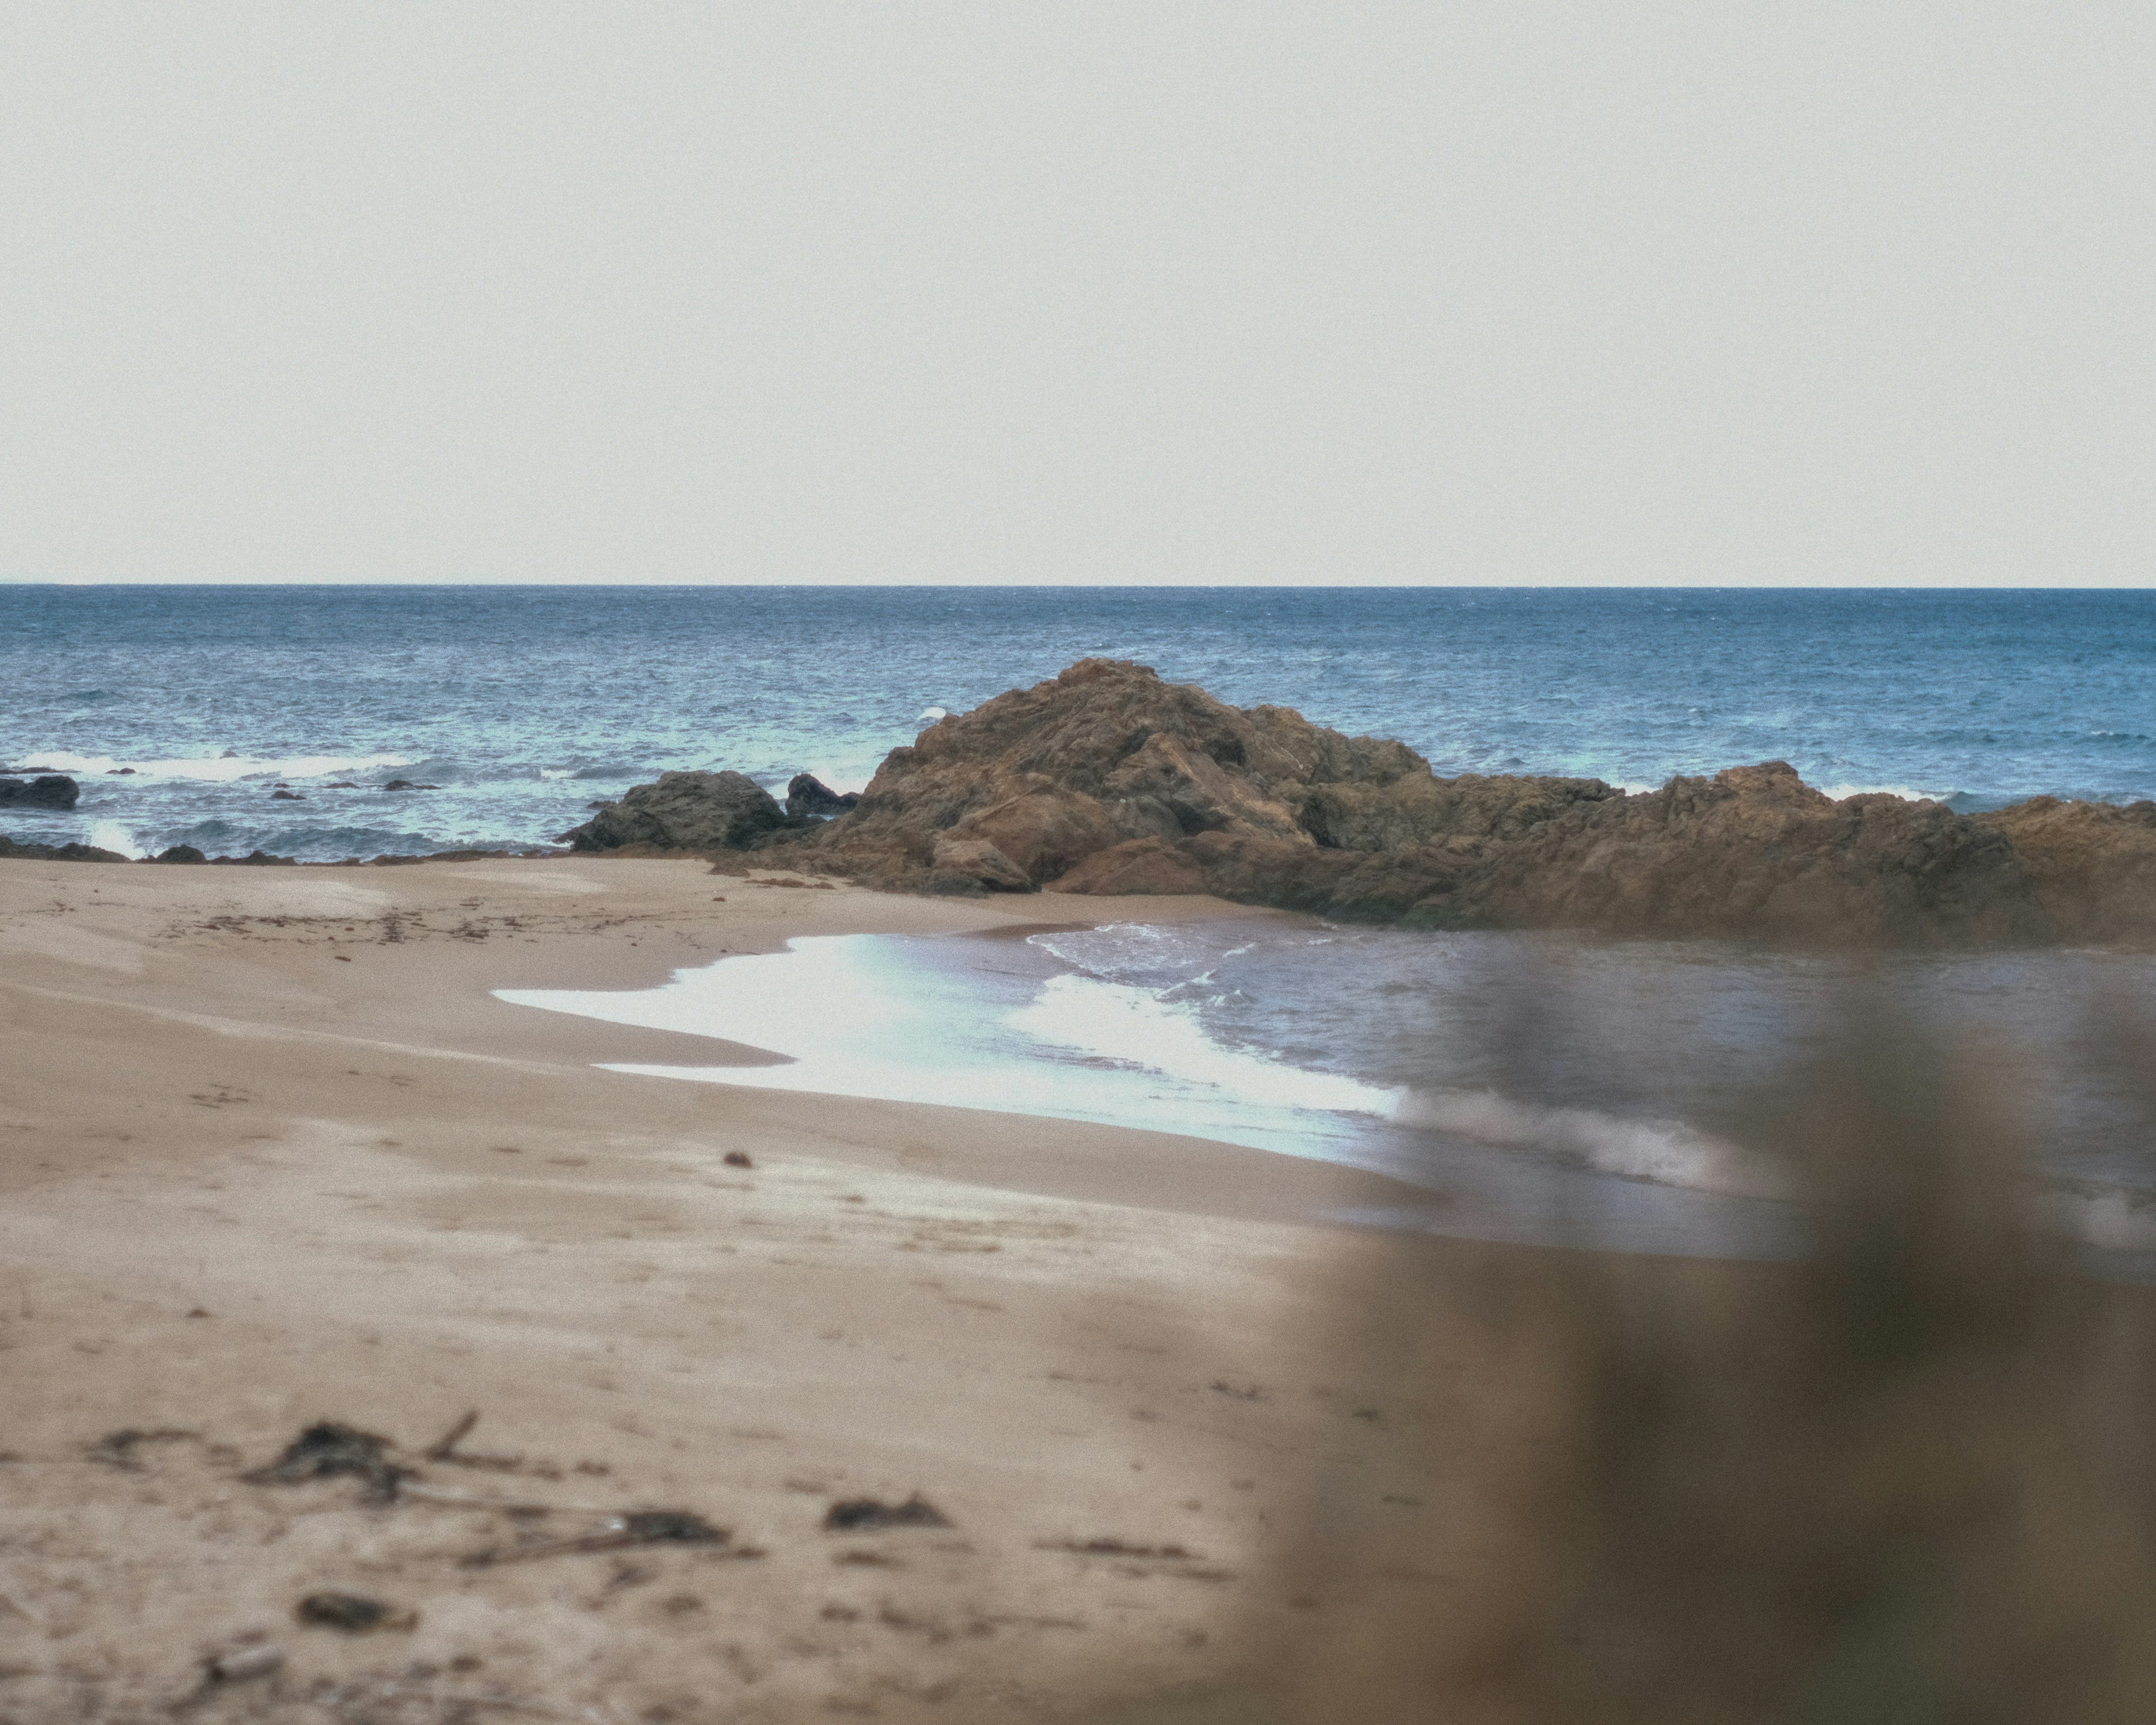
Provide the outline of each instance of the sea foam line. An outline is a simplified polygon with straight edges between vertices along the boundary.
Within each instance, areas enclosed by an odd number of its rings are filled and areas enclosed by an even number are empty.
[[[411,765],[412,757],[392,753],[260,757],[237,754],[128,760],[62,751],[46,751],[23,757],[18,763],[23,768],[79,776],[100,776],[121,772],[141,778],[227,783],[257,775],[282,778],[308,778]]]

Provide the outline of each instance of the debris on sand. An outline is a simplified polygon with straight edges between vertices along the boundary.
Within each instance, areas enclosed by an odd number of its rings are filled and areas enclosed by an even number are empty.
[[[1065,1552],[1080,1555],[1192,1561],[1194,1554],[1179,1544],[1145,1545],[1132,1543],[1111,1538],[1099,1538],[1086,1540],[1070,1539],[1035,1541],[1035,1549]]]
[[[453,1427],[422,1453],[427,1461],[467,1467],[501,1471],[513,1471],[523,1466],[523,1456],[470,1454],[460,1451],[458,1446],[478,1423],[480,1414],[476,1409],[467,1412]]]
[[[300,1600],[294,1611],[296,1620],[304,1625],[335,1629],[352,1635],[380,1629],[408,1630],[417,1626],[418,1612],[365,1596],[332,1592],[311,1594]]]
[[[739,1168],[752,1168],[754,1165],[752,1159],[747,1153],[737,1150],[726,1153],[722,1159],[726,1166]]]
[[[237,1683],[271,1675],[281,1669],[285,1660],[282,1650],[275,1644],[267,1641],[253,1643],[208,1658],[203,1664],[205,1686]]]
[[[916,1493],[896,1507],[867,1497],[833,1502],[824,1517],[824,1527],[832,1531],[865,1531],[908,1526],[947,1527],[952,1525],[943,1514]]]
[[[723,1546],[732,1539],[730,1530],[716,1528],[694,1513],[675,1511],[639,1511],[615,1516],[603,1532],[502,1550],[490,1547],[460,1559],[465,1567],[482,1567],[566,1555],[611,1551],[665,1543]],[[733,1554],[742,1557],[762,1556],[762,1552],[745,1547]]]
[[[367,1484],[370,1501],[385,1503],[395,1501],[400,1482],[410,1476],[408,1471],[388,1461],[385,1452],[395,1445],[388,1440],[336,1423],[322,1422],[309,1427],[296,1438],[274,1462],[240,1476],[249,1483],[270,1484],[292,1483],[341,1475],[357,1476]]]
[[[86,1459],[129,1471],[142,1471],[145,1465],[136,1452],[141,1445],[198,1440],[200,1434],[192,1430],[175,1428],[160,1428],[151,1430],[125,1428],[108,1433],[84,1449]]]

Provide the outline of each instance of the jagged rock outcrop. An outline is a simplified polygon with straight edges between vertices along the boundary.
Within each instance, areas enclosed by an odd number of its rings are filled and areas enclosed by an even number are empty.
[[[74,809],[80,798],[80,786],[74,778],[63,775],[45,773],[28,779],[0,776],[0,807],[65,810]]]
[[[810,773],[804,773],[795,775],[788,783],[784,812],[792,819],[830,819],[854,809],[860,800],[860,793],[836,793]]]
[[[702,850],[749,848],[760,838],[786,825],[788,817],[768,793],[740,772],[684,771],[664,773],[655,783],[634,788],[618,802],[603,804],[591,820],[558,836],[578,851],[601,851],[636,846]]]
[[[919,890],[1214,894],[1244,902],[1439,927],[1572,927],[1625,934],[1757,937],[1802,943],[1919,946],[2047,938],[2156,939],[2156,809],[2036,801],[1980,818],[1883,794],[1830,799],[1779,761],[1672,781],[1655,792],[1627,795],[1595,779],[1438,775],[1404,744],[1333,732],[1281,707],[1236,708],[1134,664],[1096,660],[937,723],[890,755],[855,806],[829,820],[789,815],[741,774],[666,774],[564,837],[582,850],[638,845],[695,849],[785,850],[792,866]]]
[[[1240,876],[1287,871],[1299,877],[1284,899],[1322,898],[1372,855],[1438,839],[1480,839],[1519,829],[1558,809],[1619,794],[1599,782],[1551,778],[1435,780],[1422,759],[1399,742],[1342,736],[1281,707],[1233,708],[1192,686],[1167,684],[1142,665],[1085,660],[1050,682],[998,696],[971,712],[946,718],[888,757],[854,811],[813,841],[823,865],[882,878],[947,887],[972,882],[1005,889],[1053,883],[1085,891],[1221,890]]]
[[[1332,732],[1278,706],[1238,710],[1134,665],[1087,660],[1055,680],[942,721],[888,759],[854,813],[815,839],[819,865],[913,886],[1012,890],[1019,884],[1083,893],[1208,892],[1247,902],[1438,926],[1568,927],[1625,933],[1757,937],[1804,942],[1908,944],[2046,937],[2058,924],[2005,833],[1933,804],[1878,795],[1835,801],[1806,786],[1785,763],[1768,762],[1628,796],[1597,780],[1437,775],[1404,744]]]

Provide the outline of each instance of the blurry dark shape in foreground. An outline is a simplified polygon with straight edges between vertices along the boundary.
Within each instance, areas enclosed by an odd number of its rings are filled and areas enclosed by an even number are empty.
[[[2105,1271],[2041,1218],[2041,1132],[2016,1117],[2007,1062],[1927,1045],[1852,994],[1836,1039],[1755,1099],[1749,1139],[1784,1168],[1811,1246],[1797,1263],[1726,1265],[1559,1251],[1480,1255],[1415,1240],[1385,1250],[1359,1339],[1368,1368],[1426,1394],[1442,1363],[1457,1399],[1411,1426],[1395,1462],[1449,1488],[1455,1512],[1414,1532],[1369,1519],[1344,1477],[1314,1481],[1307,1539],[1280,1579],[1281,1598],[1309,1608],[1272,1706],[1278,1721],[1468,1725],[1902,1725],[1902,1722],[2148,1722],[2156,1705],[2156,1294]],[[2150,1040],[2114,1029],[2093,1052],[2149,1122]]]

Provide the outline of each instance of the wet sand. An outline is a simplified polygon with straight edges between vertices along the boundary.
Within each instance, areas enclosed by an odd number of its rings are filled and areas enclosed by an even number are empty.
[[[595,1061],[708,1062],[711,1042],[503,1005],[496,987],[649,987],[675,968],[817,932],[958,931],[1082,918],[1098,906],[1045,897],[953,901],[754,883],[688,861],[543,860],[341,870],[0,865],[0,1720],[131,1718],[194,1695],[193,1718],[450,1718],[459,1707],[601,1720],[1245,1717],[1282,1625],[1313,1609],[1291,1574],[1314,1482],[1351,1478],[1355,1509],[1410,1527],[1439,1500],[1388,1458],[1419,1405],[1376,1357],[1342,1351],[1368,1270],[1368,1237],[1322,1221],[1336,1207],[1425,1201],[1373,1175],[1182,1137],[947,1108],[807,1097],[608,1073]],[[369,1505],[361,1479],[247,1483],[305,1426],[326,1420],[389,1438],[426,1496]],[[478,1567],[463,1560],[603,1534],[611,1515],[682,1509],[729,1532],[726,1542],[576,1550]],[[418,1614],[415,1628],[352,1635],[295,1623],[295,1602],[323,1590],[367,1595]],[[825,1528],[834,1502],[921,1495],[949,1523],[853,1533]],[[279,1671],[200,1690],[203,1660],[263,1640],[280,1649]],[[1209,901],[1120,901],[1119,916],[1226,914]],[[419,1453],[472,1410],[467,1463]],[[1446,1261],[1471,1278],[1505,1251],[1451,1244]],[[1450,1394],[1483,1343],[1462,1317]],[[1168,1712],[1125,1712],[1119,1703],[1164,1695]]]

